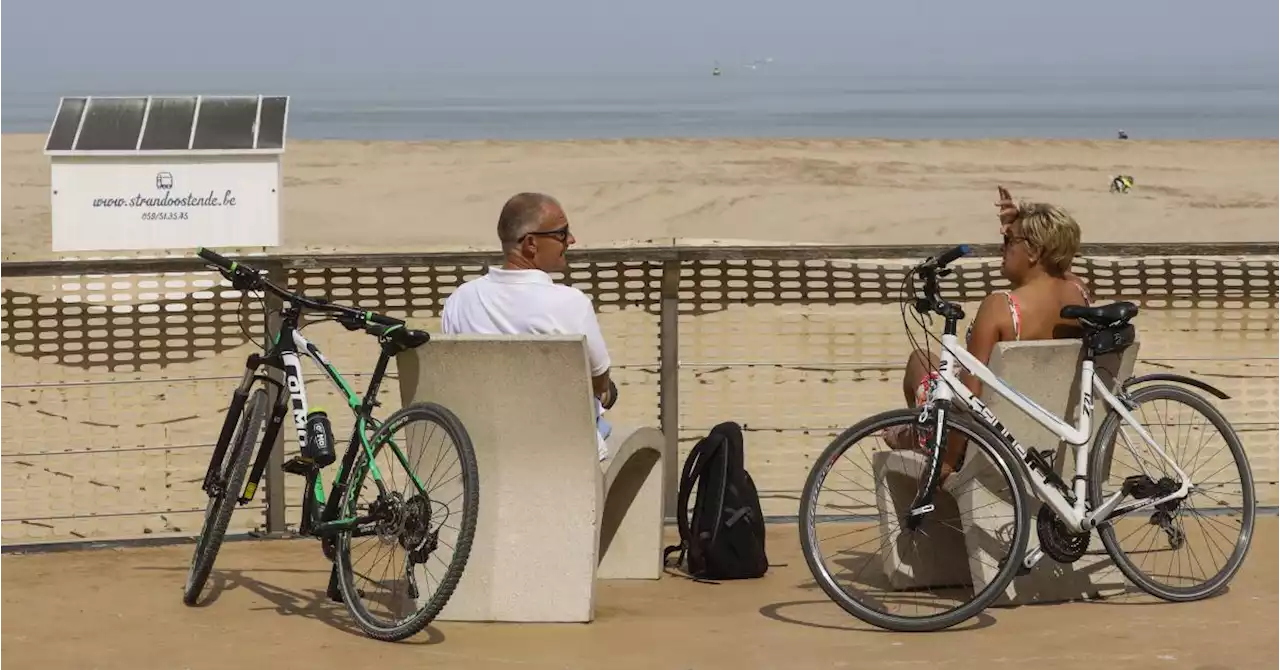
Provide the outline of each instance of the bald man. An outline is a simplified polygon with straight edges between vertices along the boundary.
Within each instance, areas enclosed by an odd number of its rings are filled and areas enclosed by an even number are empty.
[[[590,298],[577,288],[554,283],[550,273],[563,271],[567,267],[566,252],[576,241],[570,230],[566,214],[556,198],[540,193],[519,193],[508,200],[498,217],[497,232],[504,255],[503,267],[490,267],[488,274],[463,284],[446,301],[441,314],[443,332],[449,334],[585,334],[596,405],[599,455],[602,461],[608,457],[605,442],[611,428],[602,416],[603,404],[611,404],[610,359]]]

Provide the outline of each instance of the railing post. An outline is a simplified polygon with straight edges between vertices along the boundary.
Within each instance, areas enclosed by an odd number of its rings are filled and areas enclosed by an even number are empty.
[[[661,291],[659,347],[660,365],[659,396],[660,426],[665,442],[663,482],[665,495],[664,516],[669,519],[675,519],[680,470],[679,455],[679,438],[680,420],[678,396],[679,376],[679,288],[681,264],[678,259],[663,260]]]
[[[284,461],[284,437],[286,430],[278,430],[265,472],[266,488],[266,536],[271,537],[282,537],[286,531],[286,509],[283,465]],[[272,347],[271,334],[278,331],[280,324],[280,313],[283,306],[282,301],[276,296],[269,294],[265,296],[268,316],[267,321],[264,325],[264,346],[267,351]],[[265,270],[272,281],[283,286],[288,286],[287,272],[281,263],[264,263],[261,267]],[[272,367],[268,373],[283,385],[283,372]]]

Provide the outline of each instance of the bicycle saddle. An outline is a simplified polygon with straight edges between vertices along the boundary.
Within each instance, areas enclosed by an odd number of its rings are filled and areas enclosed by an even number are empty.
[[[403,346],[407,349],[412,349],[420,346],[428,342],[430,338],[429,333],[419,330],[402,330],[394,331],[393,338],[397,343]]]
[[[1084,306],[1072,305],[1061,308],[1060,316],[1064,319],[1075,319],[1092,328],[1113,328],[1123,325],[1139,313],[1139,308],[1131,302],[1115,302],[1110,304],[1099,306]]]

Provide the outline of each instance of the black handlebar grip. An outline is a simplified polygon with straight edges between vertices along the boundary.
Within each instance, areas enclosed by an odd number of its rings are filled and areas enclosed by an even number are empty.
[[[937,267],[944,267],[950,263],[968,254],[970,250],[969,245],[959,245],[943,253],[936,259],[935,263]]]
[[[206,248],[202,247],[198,249],[197,255],[201,258],[215,265],[228,271],[232,271],[233,262],[219,254]]]
[[[405,325],[404,321],[390,317],[370,312],[366,315],[366,318],[369,322],[386,326],[392,326]]]

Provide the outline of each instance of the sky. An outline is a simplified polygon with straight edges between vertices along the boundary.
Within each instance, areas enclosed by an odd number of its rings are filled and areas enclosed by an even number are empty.
[[[213,2],[134,0],[8,0],[0,24],[4,91],[93,83],[193,90],[225,79],[254,85],[303,79],[335,81],[355,77],[376,80],[443,75],[704,74],[713,63],[736,64],[771,56],[778,71],[894,76],[907,75],[1035,76],[1107,73],[1122,63],[1124,72],[1172,76],[1215,73],[1260,76],[1274,82],[1277,74],[1277,0],[1068,0],[887,0],[877,3],[852,0],[656,0],[622,3],[595,0],[480,0],[441,2],[434,0],[220,0]]]

